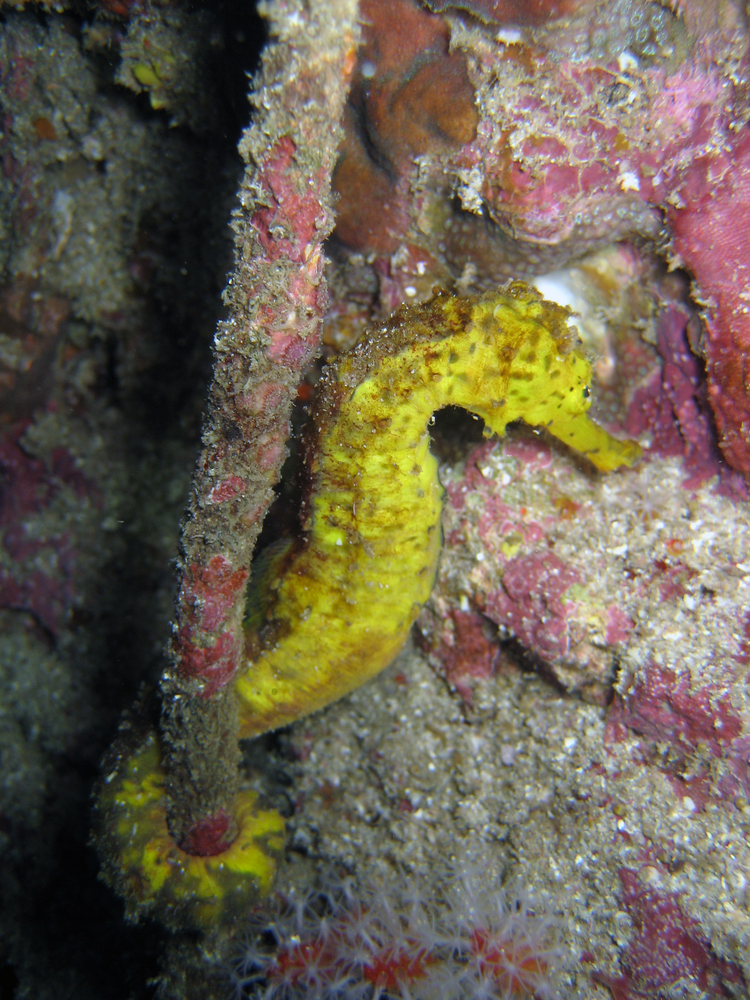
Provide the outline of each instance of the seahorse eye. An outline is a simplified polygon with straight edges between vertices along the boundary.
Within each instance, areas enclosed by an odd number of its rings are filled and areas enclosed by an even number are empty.
[[[590,397],[591,393],[590,389],[588,386],[584,386],[583,391],[583,397],[586,399]]]

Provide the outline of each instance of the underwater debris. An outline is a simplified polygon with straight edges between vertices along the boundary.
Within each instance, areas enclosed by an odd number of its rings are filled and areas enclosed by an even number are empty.
[[[239,762],[235,698],[229,682],[239,666],[246,580],[252,553],[286,453],[289,415],[303,367],[317,353],[320,319],[328,300],[322,278],[323,242],[334,225],[329,189],[340,133],[338,125],[353,64],[357,33],[353,0],[341,0],[336,4],[295,5],[295,19],[286,5],[274,10],[281,37],[265,51],[255,99],[258,113],[239,147],[248,166],[238,195],[244,210],[236,215],[236,269],[225,292],[231,317],[220,326],[215,343],[216,357],[201,451],[182,532],[180,581],[171,653],[172,665],[164,679],[163,737],[170,775],[168,821],[177,843],[189,847],[195,831],[221,830],[212,848],[202,836],[203,849],[220,853],[237,831],[212,821],[221,816],[232,817]],[[290,86],[284,112],[265,103],[264,93]],[[205,580],[218,585],[222,599],[205,601]]]

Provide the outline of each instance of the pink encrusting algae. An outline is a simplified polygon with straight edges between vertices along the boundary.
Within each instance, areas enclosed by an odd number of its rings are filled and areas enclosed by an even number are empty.
[[[395,884],[360,884],[334,879],[332,885],[305,897],[279,896],[271,907],[256,911],[243,950],[233,961],[230,974],[237,996],[273,1000],[331,1000],[336,997],[372,1000],[389,997],[413,1000],[480,1000],[553,1000],[555,969],[559,957],[553,920],[535,909],[524,895],[482,886],[478,867],[446,873],[444,888],[430,895],[421,884],[403,879]]]

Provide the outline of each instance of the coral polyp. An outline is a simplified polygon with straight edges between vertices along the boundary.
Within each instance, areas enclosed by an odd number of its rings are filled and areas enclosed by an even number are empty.
[[[549,916],[536,910],[522,888],[515,894],[504,889],[488,888],[482,884],[478,869],[467,869],[458,872],[455,888],[448,895],[446,917],[458,947],[457,952],[462,968],[461,979],[463,989],[459,995],[468,998],[493,997],[499,1000],[545,999],[552,996],[551,987],[553,972],[560,955],[556,942],[555,925]]]
[[[440,885],[431,893],[424,893],[419,885],[404,879],[361,885],[337,883],[303,899],[278,897],[272,908],[255,914],[245,945],[230,965],[230,975],[238,997],[271,1000],[332,1000],[336,997],[356,997],[369,1000],[388,997],[415,1000],[543,1000],[551,998],[560,951],[556,943],[556,924],[545,912],[536,910],[522,894],[516,897],[502,889],[481,887],[478,869],[467,869],[457,872],[437,872]]]

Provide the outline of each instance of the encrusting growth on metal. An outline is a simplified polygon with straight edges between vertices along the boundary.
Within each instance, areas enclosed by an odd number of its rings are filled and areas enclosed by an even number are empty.
[[[318,353],[320,321],[328,300],[323,275],[323,243],[335,225],[329,185],[341,136],[340,122],[357,48],[356,3],[352,0],[308,3],[267,5],[271,36],[253,92],[254,117],[238,148],[247,165],[239,191],[240,207],[235,215],[236,263],[224,295],[230,317],[216,331],[214,372],[208,400],[203,439],[181,535],[180,582],[169,669],[163,683],[163,730],[169,773],[169,825],[173,836],[189,853],[219,853],[236,835],[233,812],[238,760],[236,708],[231,681],[240,663],[242,618],[252,553],[286,454],[289,414],[303,368]],[[283,93],[284,102],[269,102],[268,95]]]

